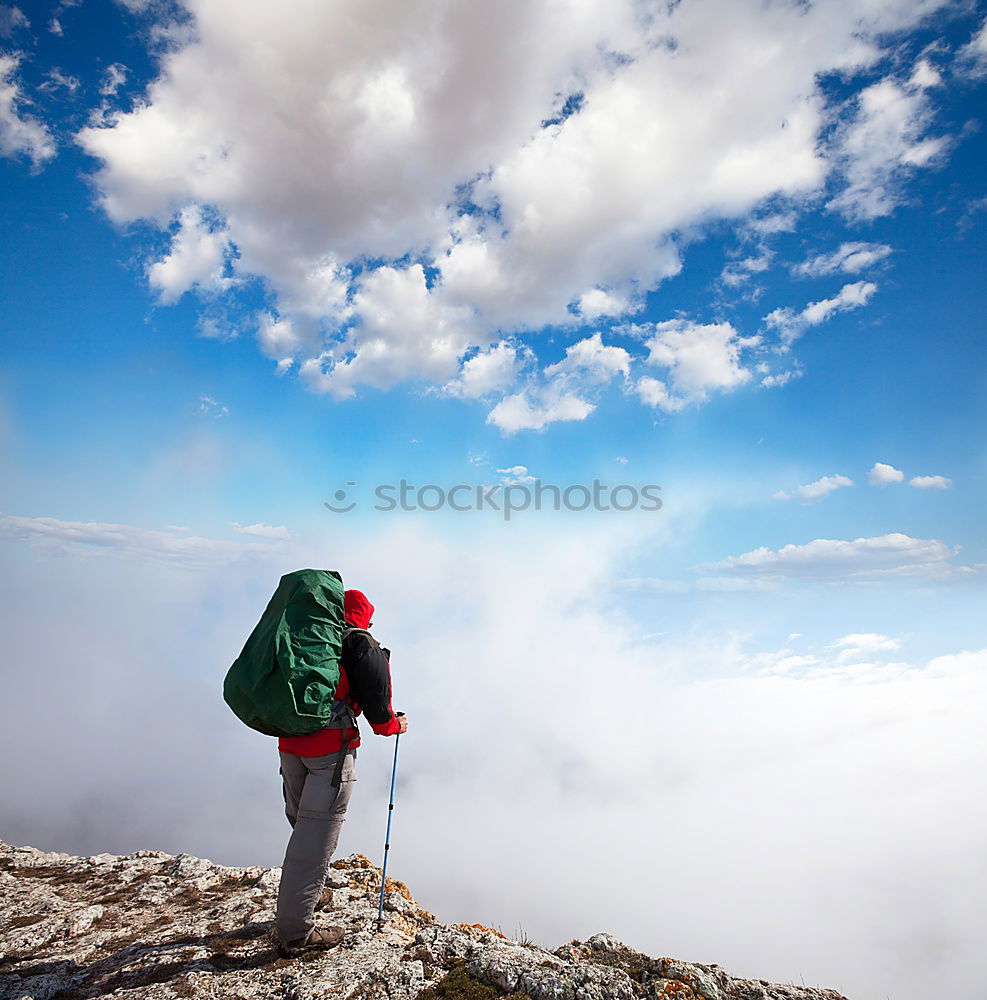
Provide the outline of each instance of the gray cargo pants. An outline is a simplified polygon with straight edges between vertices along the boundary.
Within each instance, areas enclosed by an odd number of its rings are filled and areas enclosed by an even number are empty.
[[[290,942],[304,938],[314,928],[314,912],[323,890],[330,860],[336,847],[355,780],[355,750],[346,755],[338,788],[332,784],[340,757],[339,753],[312,758],[304,758],[285,753],[280,754],[286,815],[293,828],[286,850],[276,909],[276,927],[282,940]]]

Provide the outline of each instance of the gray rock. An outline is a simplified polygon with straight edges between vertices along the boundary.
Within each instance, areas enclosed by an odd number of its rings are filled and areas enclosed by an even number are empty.
[[[141,850],[124,857],[102,854],[87,859],[0,843],[0,1000],[87,1000],[92,997],[197,998],[224,1000],[311,1000],[333,996],[353,1000],[412,1000],[446,977],[471,978],[503,995],[515,993],[537,1000],[846,1000],[834,991],[735,979],[716,966],[645,956],[603,932],[584,942],[574,941],[552,952],[479,925],[443,925],[417,904],[405,884],[388,879],[383,928],[377,931],[377,911],[382,872],[372,861],[358,854],[334,862],[328,881],[335,891],[335,910],[321,919],[344,926],[348,934],[340,947],[290,961],[277,957],[272,926],[280,869],[223,867],[192,856]]]

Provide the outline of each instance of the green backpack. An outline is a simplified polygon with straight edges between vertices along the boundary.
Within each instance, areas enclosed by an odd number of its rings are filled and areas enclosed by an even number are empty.
[[[344,629],[344,587],[337,571],[304,569],[284,575],[261,618],[225,677],[224,700],[243,723],[264,734],[278,737],[306,735],[326,728],[333,716],[334,694],[339,680],[342,636]]]

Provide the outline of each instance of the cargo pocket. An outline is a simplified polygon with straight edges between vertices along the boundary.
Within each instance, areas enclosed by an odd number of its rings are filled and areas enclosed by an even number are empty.
[[[308,772],[305,781],[298,812],[299,817],[318,819],[326,819],[337,813],[341,804],[344,809],[355,779],[355,765],[351,754],[347,754],[343,761],[341,777],[338,789],[334,782],[339,764],[338,753],[314,758],[306,758],[304,762]]]
[[[344,761],[333,809],[334,816],[341,824],[355,786],[356,776],[355,757],[351,754],[347,754]]]

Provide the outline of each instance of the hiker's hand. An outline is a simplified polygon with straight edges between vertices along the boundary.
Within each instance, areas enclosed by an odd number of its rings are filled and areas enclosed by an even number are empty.
[[[398,716],[399,728],[399,734],[405,734],[408,730],[408,721],[407,717],[402,714]]]

